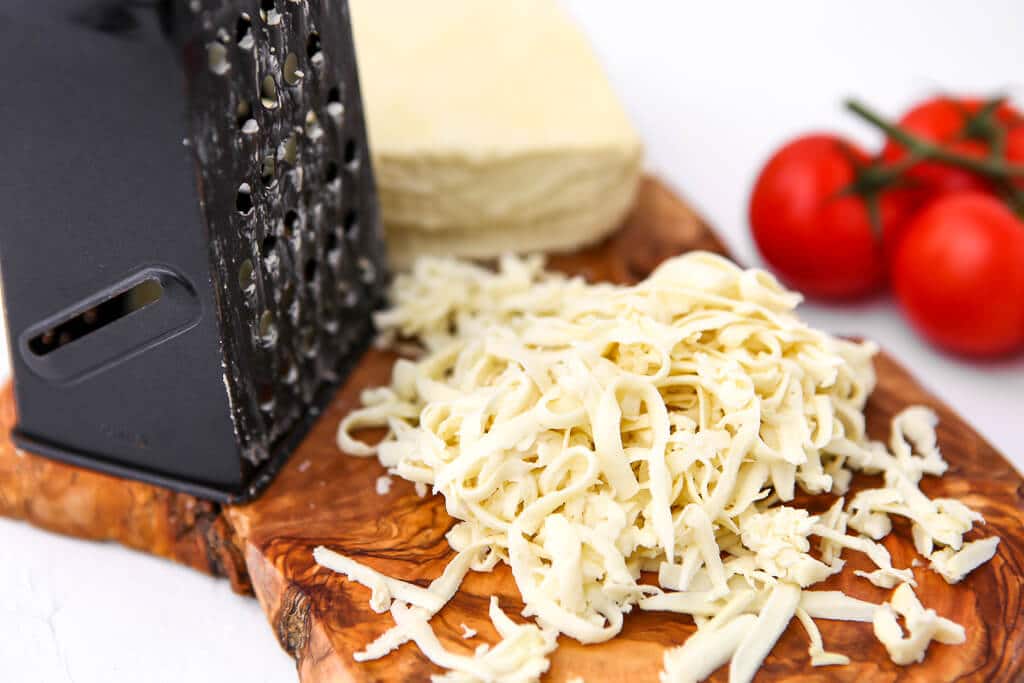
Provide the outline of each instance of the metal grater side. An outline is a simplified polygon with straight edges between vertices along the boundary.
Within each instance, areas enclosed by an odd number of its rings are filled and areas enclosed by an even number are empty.
[[[344,363],[369,339],[369,312],[380,300],[385,260],[346,3],[323,0],[248,0],[199,9],[207,65],[189,82],[194,148],[200,163],[202,198],[210,231],[210,255],[225,353],[225,377],[244,458],[260,465],[325,399],[317,394],[331,393],[345,370]]]
[[[0,27],[0,59],[7,67],[17,106],[0,108],[0,124],[14,141],[0,175],[7,220],[0,222],[0,262],[19,422],[11,437],[25,450],[70,463],[232,503],[257,495],[296,447],[372,338],[371,311],[380,303],[386,278],[383,242],[345,0],[163,0],[157,3],[114,3],[91,0],[13,0],[16,9]]]

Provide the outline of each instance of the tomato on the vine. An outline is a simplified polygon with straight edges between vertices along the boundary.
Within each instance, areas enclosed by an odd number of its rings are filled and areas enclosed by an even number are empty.
[[[994,356],[1011,352],[1024,346],[1024,223],[996,197],[981,192],[963,192],[938,198],[918,214],[910,223],[894,257],[892,278],[897,297],[910,320],[923,335],[937,345],[955,352],[977,356]]]
[[[874,225],[867,200],[853,189],[871,159],[862,149],[839,137],[827,134],[814,134],[795,139],[776,152],[763,169],[755,185],[750,202],[749,215],[754,237],[762,256],[788,284],[812,296],[824,298],[849,298],[867,294],[879,288],[885,281],[885,259],[879,232],[891,229],[906,218],[913,205],[912,197],[904,192],[890,190],[878,194],[878,225]]]
[[[926,101],[909,110],[899,122],[898,126],[906,132],[928,141],[941,144],[951,151],[970,157],[982,158],[991,154],[991,146],[984,136],[982,127],[976,126],[972,131],[968,124],[986,104],[982,99],[938,97]],[[994,189],[990,181],[969,170],[936,161],[924,161],[907,170],[906,177],[933,195],[969,190],[990,191]],[[1012,160],[1010,150],[1023,142],[1011,142],[1011,138],[1019,139],[1024,133],[1024,116],[1004,102],[991,114],[991,125],[1004,125],[1009,131],[1006,156]],[[895,163],[907,157],[906,149],[897,142],[889,139],[881,156],[887,163]],[[1024,154],[1023,150],[1012,154]]]

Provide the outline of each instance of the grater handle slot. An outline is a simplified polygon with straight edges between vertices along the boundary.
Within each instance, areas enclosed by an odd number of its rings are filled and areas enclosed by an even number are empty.
[[[78,381],[119,364],[190,329],[199,321],[201,309],[195,290],[184,277],[164,267],[147,267],[77,302],[71,306],[29,327],[19,338],[19,351],[27,366],[38,375],[54,383],[63,384]]]
[[[56,350],[144,307],[159,301],[163,294],[163,288],[158,278],[152,277],[100,303],[96,306],[63,321],[27,341],[29,349],[38,356],[44,356]]]

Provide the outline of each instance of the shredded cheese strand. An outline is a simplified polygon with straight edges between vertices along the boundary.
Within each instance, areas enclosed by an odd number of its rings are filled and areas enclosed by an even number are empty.
[[[800,299],[761,270],[742,270],[716,255],[693,253],[669,260],[636,286],[593,285],[545,271],[540,258],[503,257],[496,271],[449,259],[423,259],[393,282],[390,308],[376,317],[383,345],[419,344],[420,356],[396,362],[390,386],[363,392],[362,405],[339,424],[338,446],[352,456],[377,456],[390,474],[413,482],[422,496],[430,486],[458,522],[446,538],[458,553],[446,580],[427,589],[384,576],[345,557],[318,548],[316,561],[370,587],[373,609],[390,611],[397,624],[357,657],[379,657],[411,639],[431,661],[450,670],[450,680],[531,680],[545,670],[556,632],[590,644],[614,638],[632,607],[690,614],[699,632],[665,655],[663,681],[699,680],[729,660],[731,681],[749,681],[794,615],[807,630],[814,665],[840,664],[845,657],[826,652],[813,618],[870,621],[895,662],[922,658],[929,641],[956,642],[962,630],[911,600],[912,569],[895,567],[880,540],[892,530],[892,514],[910,519],[915,547],[950,582],[957,581],[995,554],[997,538],[964,544],[963,537],[981,517],[956,500],[928,498],[918,486],[923,476],[941,476],[946,468],[935,439],[936,415],[923,406],[908,407],[893,418],[888,445],[867,439],[863,410],[875,383],[872,344],[842,341],[805,325],[793,312]],[[492,604],[492,618],[504,640],[469,659],[446,652],[430,628],[429,619],[449,600],[468,568],[487,571],[500,561],[508,563],[533,625],[514,625]],[[804,590],[843,569],[846,548],[866,554],[876,569],[855,572],[878,586],[896,589],[891,602],[878,606],[834,591]],[[790,504],[798,492],[839,496],[825,514],[814,515]],[[855,473],[881,474],[884,485],[844,499]],[[388,435],[377,446],[358,440],[358,429],[384,426]],[[642,571],[658,571],[658,587],[639,582]],[[903,637],[895,613],[906,618],[912,634]]]

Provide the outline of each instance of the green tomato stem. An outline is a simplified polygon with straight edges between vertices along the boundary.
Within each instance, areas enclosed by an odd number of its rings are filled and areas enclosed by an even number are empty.
[[[881,130],[889,137],[904,146],[917,161],[926,160],[934,160],[963,168],[992,178],[1003,179],[1014,177],[1024,177],[1024,165],[1010,164],[1000,159],[976,158],[959,154],[911,134],[886,120],[875,112],[856,100],[847,100],[846,107],[850,111]]]
[[[977,139],[994,146],[994,140],[1001,134],[1005,136],[1005,128],[996,117],[997,110],[1005,103],[1007,97],[1001,95],[988,99],[978,111],[968,117],[964,126],[963,139]]]

